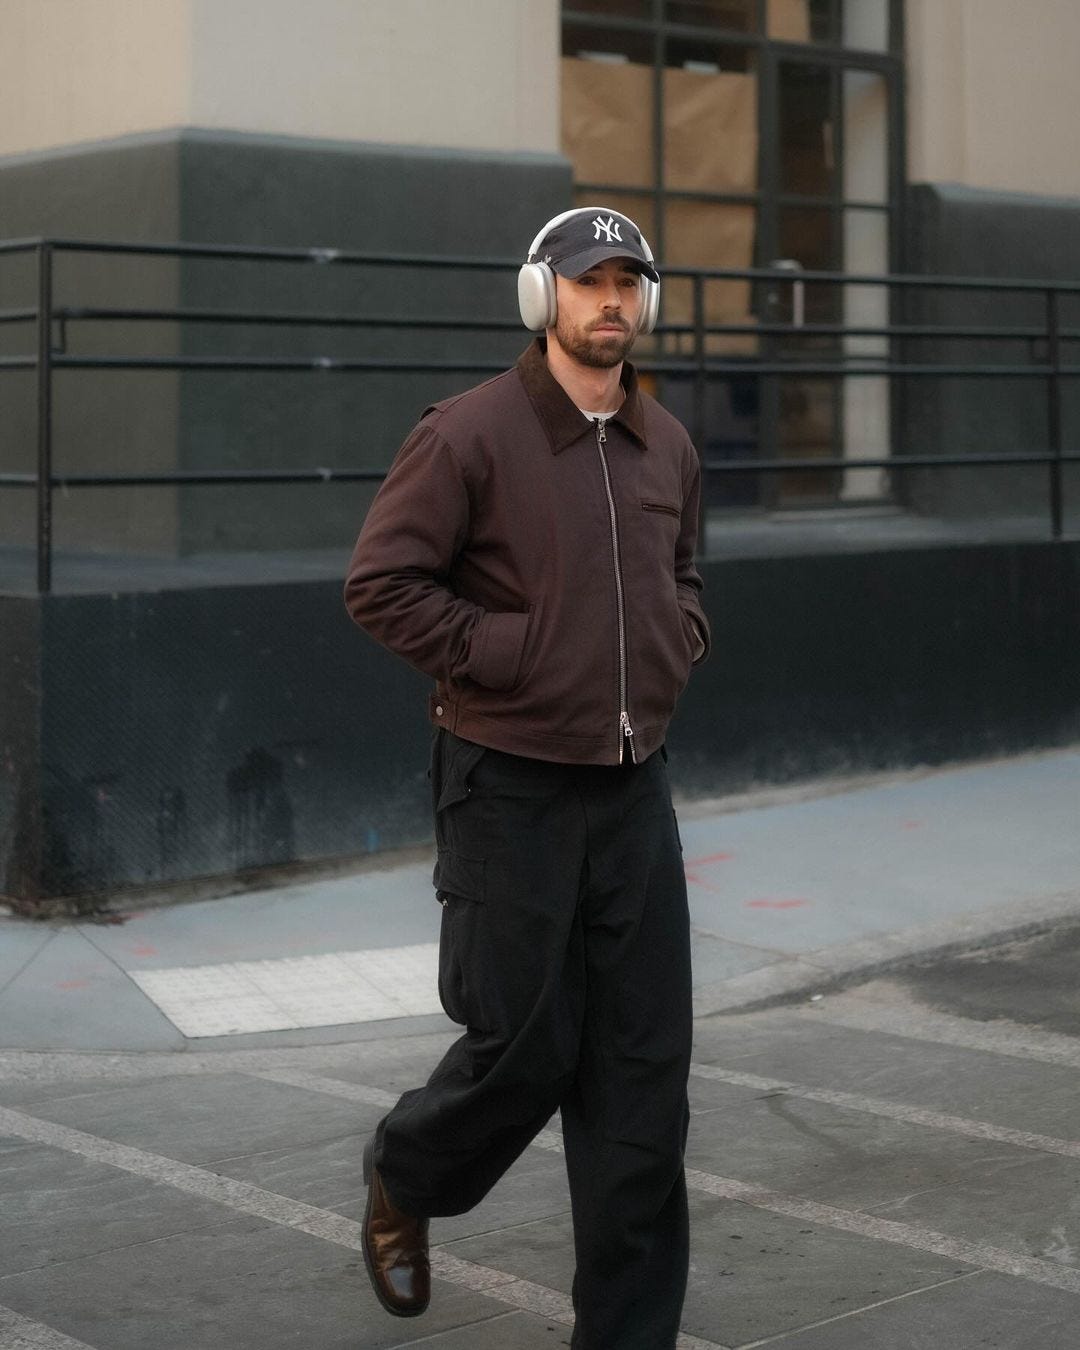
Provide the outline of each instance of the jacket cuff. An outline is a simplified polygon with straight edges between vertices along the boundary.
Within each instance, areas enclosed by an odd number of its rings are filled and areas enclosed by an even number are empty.
[[[486,612],[482,618],[473,636],[468,675],[478,684],[493,691],[509,690],[517,683],[529,624],[529,614],[517,612]]]

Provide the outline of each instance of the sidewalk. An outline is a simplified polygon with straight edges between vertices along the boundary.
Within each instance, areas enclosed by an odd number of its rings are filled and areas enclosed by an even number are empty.
[[[687,1160],[693,1255],[678,1350],[914,1350],[1075,1350],[1080,1271],[1075,1110],[1080,1040],[1006,1020],[965,1020],[919,1004],[902,981],[884,979],[834,994],[836,985],[920,954],[1038,928],[1080,924],[1080,750],[1070,750],[856,784],[810,787],[680,810],[693,915],[697,1005]],[[439,911],[430,884],[430,857],[417,850],[338,879],[132,914],[124,923],[0,924],[0,1350],[566,1350],[572,1332],[573,1232],[557,1117],[475,1210],[431,1225],[435,1297],[418,1322],[387,1317],[368,1286],[360,1253],[362,1143],[404,1089],[424,1080],[455,1030],[438,1009],[434,977]],[[709,1016],[799,994],[796,1004],[733,1016]]]
[[[1080,915],[1080,750],[1073,749],[833,787],[819,786],[722,802],[684,804],[679,813],[693,918],[696,1012],[701,1016],[822,989],[908,958]],[[0,1049],[150,1051],[304,1045],[392,1034],[399,1019],[416,1019],[414,1031],[449,1029],[434,992],[439,914],[430,883],[431,858],[418,851],[377,860],[356,875],[131,914],[123,923],[0,921]]]

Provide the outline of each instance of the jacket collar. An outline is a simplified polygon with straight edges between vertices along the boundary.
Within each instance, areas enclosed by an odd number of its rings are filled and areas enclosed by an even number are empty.
[[[517,362],[516,369],[550,442],[553,454],[557,454],[589,432],[590,425],[562,387],[551,374],[546,361],[546,338],[540,335],[525,351]],[[625,392],[624,402],[611,419],[625,428],[639,443],[643,449],[647,448],[644,431],[644,417],[636,372],[630,362],[624,362],[621,374],[621,383]]]

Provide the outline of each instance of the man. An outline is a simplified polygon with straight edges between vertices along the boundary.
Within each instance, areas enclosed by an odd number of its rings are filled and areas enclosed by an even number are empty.
[[[446,1013],[467,1028],[422,1088],[406,1093],[381,1123],[364,1157],[369,1197],[363,1232],[364,1260],[385,1309],[407,1317],[424,1311],[429,1297],[427,1219],[474,1207],[558,1109],[561,1113],[577,1263],[573,1292],[577,1350],[670,1350],[676,1340],[688,1269],[688,1222],[683,1160],[692,1018],[686,890],[663,749],[666,727],[693,662],[704,657],[709,638],[693,561],[699,494],[698,460],[685,430],[640,388],[626,357],[637,334],[655,322],[660,276],[634,222],[607,208],[583,208],[557,217],[539,233],[518,281],[525,325],[543,332],[509,372],[429,409],[402,447],[367,516],[345,583],[348,612],[377,640],[437,681],[432,703],[437,896],[443,905],[439,985]]]

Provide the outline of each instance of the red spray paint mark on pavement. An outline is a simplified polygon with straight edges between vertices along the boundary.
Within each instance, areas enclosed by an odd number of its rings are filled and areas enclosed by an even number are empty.
[[[78,978],[59,982],[54,986],[58,989],[67,991],[80,989],[88,987],[91,982],[87,979]]]
[[[714,893],[720,893],[720,888],[710,884],[701,874],[700,870],[731,859],[733,855],[729,852],[720,852],[697,858],[685,860],[684,866],[685,876],[688,883]]]
[[[158,952],[157,948],[148,943],[144,943],[131,947],[131,954],[138,957],[149,957],[156,956]]]
[[[729,852],[719,852],[698,858],[686,860],[685,865],[687,869],[695,869],[731,859],[733,855]]]
[[[812,902],[805,898],[760,898],[745,902],[745,907],[752,909],[787,910],[800,908],[808,905]]]
[[[904,830],[914,830],[922,828],[925,822],[918,820],[907,820],[901,823]]]

